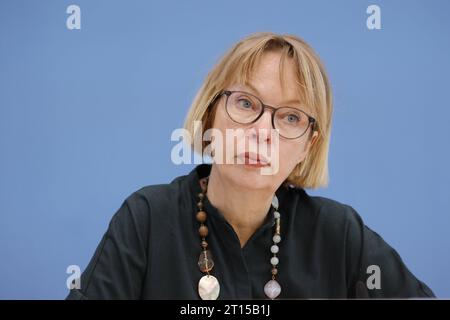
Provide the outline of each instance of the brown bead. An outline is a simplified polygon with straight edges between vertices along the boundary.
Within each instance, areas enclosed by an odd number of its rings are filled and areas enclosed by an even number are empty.
[[[197,221],[201,222],[202,223],[206,221],[207,216],[205,211],[199,211],[196,216]]]
[[[206,194],[207,186],[207,180],[205,179],[201,179],[200,182],[201,188],[204,194],[205,192]]]
[[[202,241],[201,245],[202,247],[202,248],[206,249],[208,247],[208,243],[206,241]]]
[[[207,237],[208,233],[208,229],[205,225],[201,225],[203,226],[200,226],[199,231],[199,235],[203,238]]]
[[[271,275],[276,275],[278,272],[277,268],[272,268],[271,273],[273,274]]]

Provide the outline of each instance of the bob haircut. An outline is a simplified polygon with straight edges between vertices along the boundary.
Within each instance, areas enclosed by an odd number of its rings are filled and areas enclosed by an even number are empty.
[[[294,168],[284,183],[303,188],[313,188],[326,187],[328,183],[328,156],[331,128],[331,122],[333,109],[332,102],[332,94],[327,74],[319,57],[307,43],[295,35],[283,35],[266,32],[253,34],[243,39],[233,46],[219,61],[207,76],[203,84],[197,93],[191,105],[184,124],[185,128],[193,138],[199,134],[203,137],[203,133],[211,127],[214,121],[216,100],[219,94],[231,84],[241,84],[246,85],[251,77],[254,68],[263,54],[268,51],[281,52],[280,67],[280,80],[283,84],[284,68],[284,62],[287,58],[292,59],[295,65],[299,95],[303,103],[308,106],[316,120],[313,130],[318,131],[317,139],[310,149],[305,159]],[[201,121],[201,132],[195,129],[194,121]],[[202,141],[202,149],[210,142]],[[203,149],[194,151],[202,154]]]

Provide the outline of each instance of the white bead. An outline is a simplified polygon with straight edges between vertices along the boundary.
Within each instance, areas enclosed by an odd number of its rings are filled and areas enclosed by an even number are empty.
[[[280,218],[280,213],[277,211],[274,212],[274,216],[276,219]]]
[[[279,235],[274,235],[273,238],[273,242],[277,244],[278,243],[281,241],[281,236]]]
[[[271,248],[271,252],[275,254],[279,252],[279,247],[276,245],[272,245]]]
[[[276,257],[272,257],[270,261],[272,265],[276,266],[277,264],[278,266],[279,261],[280,260]]]
[[[276,209],[278,209],[279,204],[278,199],[276,195],[275,194],[272,200],[272,206]]]

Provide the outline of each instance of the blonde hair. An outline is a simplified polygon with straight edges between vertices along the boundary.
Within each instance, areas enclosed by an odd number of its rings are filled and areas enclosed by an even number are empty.
[[[317,139],[310,149],[305,159],[295,167],[288,177],[285,182],[302,188],[313,188],[324,187],[328,185],[328,153],[331,129],[332,109],[332,94],[327,75],[320,59],[309,45],[301,39],[292,35],[281,35],[268,32],[263,32],[250,35],[240,41],[226,53],[209,73],[195,97],[185,120],[185,127],[193,137],[204,132],[212,126],[215,114],[215,104],[218,94],[234,81],[240,84],[247,84],[254,68],[264,52],[271,51],[281,52],[280,69],[280,82],[283,74],[285,58],[292,58],[296,68],[297,82],[300,96],[305,104],[309,107],[316,122],[314,128],[318,133]],[[194,121],[202,121],[203,126],[200,132],[195,132]],[[196,151],[201,153],[201,149]]]

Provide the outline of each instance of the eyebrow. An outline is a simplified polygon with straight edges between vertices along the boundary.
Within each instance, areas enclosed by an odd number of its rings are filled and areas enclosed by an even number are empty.
[[[292,99],[287,101],[286,101],[281,104],[280,105],[280,106],[284,106],[297,105],[300,107],[302,106],[302,103],[297,99]],[[256,94],[259,96],[261,95],[259,91],[250,83],[247,83],[247,84],[243,86],[247,87],[252,90]]]

